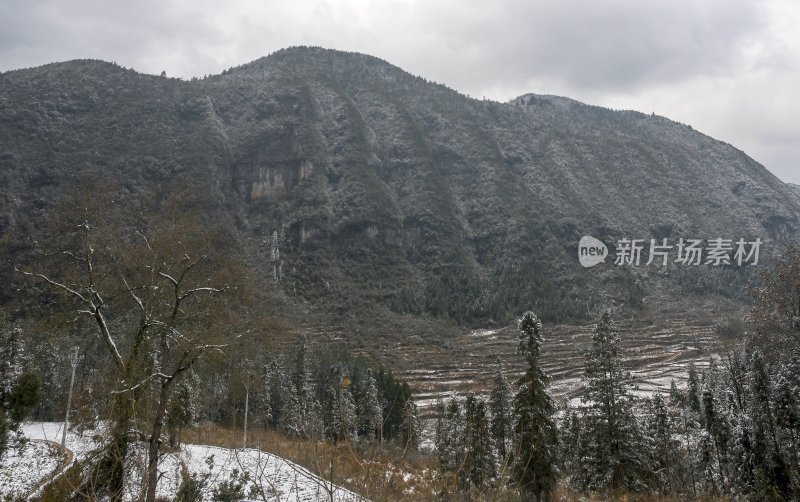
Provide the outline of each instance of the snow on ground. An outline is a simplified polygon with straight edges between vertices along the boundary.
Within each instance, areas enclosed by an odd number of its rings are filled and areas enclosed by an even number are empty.
[[[93,455],[101,446],[101,435],[96,428],[84,431],[78,431],[73,428],[67,430],[66,443],[66,448],[74,454],[76,461],[83,461]],[[31,440],[38,440],[51,441],[60,444],[62,438],[63,422],[27,422],[21,425],[21,430],[24,435]]]
[[[0,499],[4,500],[9,499],[25,498],[28,494],[36,488],[39,481],[53,474],[64,461],[64,456],[59,449],[44,441],[27,441],[21,446],[12,446],[0,461]]]
[[[492,340],[496,338],[496,334],[502,330],[498,329],[491,330],[487,329],[481,330],[475,330],[471,332],[469,336],[480,337],[484,337]]]
[[[325,481],[304,468],[280,457],[254,449],[229,449],[204,445],[183,444],[179,453],[165,455],[159,463],[157,496],[171,500],[175,497],[183,479],[184,470],[202,483],[203,501],[211,501],[215,489],[225,482],[244,481],[244,494],[251,499],[272,501],[311,502],[323,501],[346,502],[364,501],[362,497],[346,489]],[[128,470],[129,474],[124,501],[136,501],[141,490],[141,475],[146,464],[146,449],[142,444],[129,459]]]
[[[267,500],[307,502],[329,500],[340,502],[363,501],[362,497],[346,489],[325,481],[304,468],[280,457],[252,449],[236,450],[200,445],[183,445],[180,452],[165,455],[159,464],[158,496],[173,499],[182,481],[184,471],[206,480],[203,500],[210,501],[214,489],[224,482],[231,480],[235,469],[240,475],[247,472],[248,480],[245,486],[245,495],[254,487],[262,492]],[[7,495],[25,496],[41,482],[50,479],[56,472],[61,473],[64,456],[49,442],[60,443],[63,423],[32,422],[23,424],[21,431],[30,440],[25,448],[19,451],[13,450],[0,462],[0,500]],[[101,436],[95,431],[80,432],[70,429],[67,434],[66,446],[74,455],[77,461],[89,459],[101,445]],[[146,451],[143,444],[134,448],[128,460],[129,477],[124,500],[137,500],[140,491],[141,475],[146,464]],[[260,495],[252,498],[264,500]]]
[[[245,493],[254,486],[261,490],[268,500],[293,501],[315,501],[330,500],[343,502],[362,501],[362,497],[348,490],[325,481],[298,465],[279,457],[253,449],[236,450],[200,445],[183,445],[181,457],[190,472],[203,476],[208,475],[209,485],[204,500],[210,500],[210,491],[220,483],[229,479],[235,470],[248,473],[250,477]]]
[[[28,495],[43,482],[63,472],[69,466],[65,464],[66,457],[56,445],[61,442],[63,424],[50,422],[30,422],[22,424],[20,433],[28,439],[23,448],[11,448],[0,462],[0,499],[22,497]],[[92,432],[80,433],[70,430],[67,435],[66,448],[74,453],[74,460],[85,460],[99,445],[99,437]]]
[[[164,454],[159,462],[159,480],[157,487],[156,496],[168,499],[174,499],[180,486],[182,478],[183,463],[177,454]],[[128,474],[123,501],[133,501],[140,500],[142,476],[146,469],[147,461],[147,449],[144,443],[139,443],[133,447],[127,459],[126,471]]]

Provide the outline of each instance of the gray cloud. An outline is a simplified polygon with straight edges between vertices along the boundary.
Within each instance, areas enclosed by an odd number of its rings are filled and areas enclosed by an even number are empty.
[[[533,77],[565,82],[574,87],[597,89],[627,89],[653,81],[664,82],[699,73],[708,74],[725,72],[736,60],[743,41],[761,28],[761,17],[752,2],[716,0],[700,3],[689,0],[662,2],[644,2],[633,0],[616,0],[604,2],[579,2],[575,0],[552,2],[536,2],[513,0],[499,4],[490,10],[455,2],[449,5],[435,4],[439,7],[426,18],[442,22],[439,32],[451,48],[459,47],[468,53],[478,54],[491,66],[473,70],[473,77],[485,80],[497,76],[517,81]]]
[[[413,72],[475,96],[506,100],[527,92],[559,94],[614,108],[632,108],[668,116],[742,148],[785,180],[800,183],[800,169],[796,169],[800,131],[796,119],[800,106],[793,90],[800,86],[800,42],[793,32],[800,21],[800,9],[789,0],[673,0],[662,2],[610,0],[600,2],[507,0],[487,2],[400,0],[295,0],[289,3],[275,0],[148,0],[129,2],[105,0],[6,0],[0,4],[0,71],[77,58],[100,58],[150,73],[166,70],[169,75],[187,77],[215,73],[290,45],[309,44],[373,54]]]

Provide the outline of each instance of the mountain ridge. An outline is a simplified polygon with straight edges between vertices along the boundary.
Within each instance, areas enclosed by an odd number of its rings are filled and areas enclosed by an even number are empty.
[[[10,239],[16,224],[50,206],[63,188],[83,173],[104,172],[125,186],[125,203],[169,180],[186,176],[209,190],[215,199],[213,213],[229,216],[250,254],[254,271],[289,304],[318,307],[347,330],[426,332],[433,318],[468,324],[500,323],[531,307],[556,323],[574,317],[608,294],[622,302],[647,294],[647,288],[689,280],[682,269],[659,275],[655,270],[615,267],[609,263],[589,272],[576,263],[578,239],[590,234],[610,243],[622,238],[762,238],[774,244],[795,238],[800,227],[800,200],[790,188],[740,150],[665,118],[632,111],[614,111],[564,98],[526,94],[506,103],[473,99],[371,56],[314,48],[290,48],[204,79],[183,80],[144,74],[96,60],[80,60],[0,73],[0,238]],[[703,280],[711,287],[731,279],[704,269]],[[281,263],[272,263],[270,249],[278,246]],[[740,280],[741,271],[724,271]]]

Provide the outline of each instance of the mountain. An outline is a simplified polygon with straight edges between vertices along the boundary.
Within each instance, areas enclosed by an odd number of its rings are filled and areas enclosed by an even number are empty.
[[[505,103],[473,99],[369,56],[315,48],[289,48],[217,75],[189,81],[143,74],[104,61],[80,60],[0,73],[0,241],[20,239],[15,228],[51,207],[66,186],[99,172],[121,184],[120,202],[134,207],[137,194],[150,193],[174,179],[188,179],[213,195],[204,211],[230,219],[265,289],[274,294],[291,322],[314,330],[324,324],[352,334],[425,334],[456,323],[483,325],[505,322],[525,309],[535,308],[545,320],[562,321],[578,317],[606,294],[630,303],[658,290],[679,294],[685,284],[705,284],[698,293],[724,293],[736,271],[667,271],[613,266],[610,262],[586,271],[577,261],[578,240],[588,234],[611,244],[621,238],[764,238],[768,245],[798,236],[800,203],[796,193],[740,150],[666,118],[587,105],[566,98],[528,94]]]

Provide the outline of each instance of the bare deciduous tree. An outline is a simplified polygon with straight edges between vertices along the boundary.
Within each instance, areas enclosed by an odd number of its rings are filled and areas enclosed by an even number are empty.
[[[753,326],[753,342],[761,347],[767,353],[800,356],[800,245],[793,244],[786,247],[782,255],[776,259],[771,268],[761,271],[760,275],[762,286],[753,290],[757,303],[750,315],[750,320]]]
[[[63,212],[54,217],[53,237],[34,259],[15,267],[18,272],[58,293],[61,310],[69,315],[89,318],[103,341],[115,370],[116,381],[109,385],[108,393],[114,406],[109,417],[113,425],[108,451],[95,468],[103,473],[92,478],[105,480],[96,489],[115,498],[122,494],[124,482],[124,461],[131,436],[147,439],[146,501],[155,500],[161,444],[166,415],[175,384],[205,353],[223,349],[247,316],[241,315],[241,287],[245,276],[231,237],[222,226],[207,226],[178,202],[156,201],[138,216],[116,213],[114,199],[107,194],[87,193],[67,203]]]

